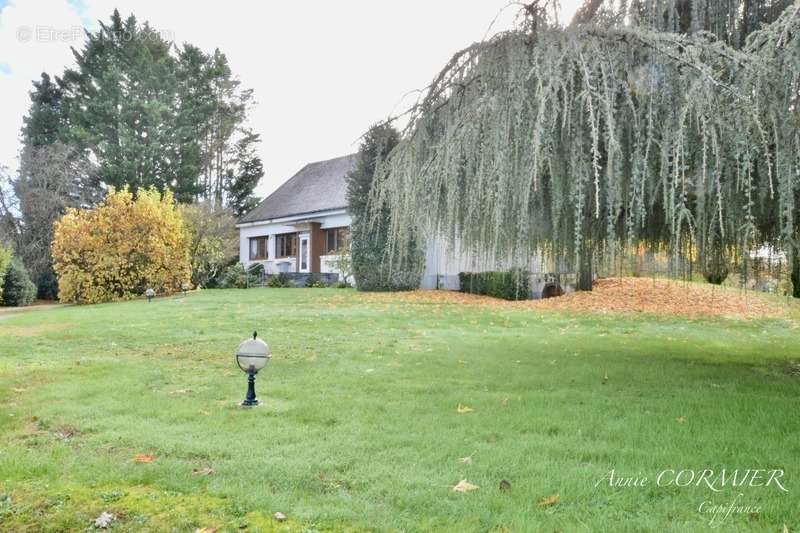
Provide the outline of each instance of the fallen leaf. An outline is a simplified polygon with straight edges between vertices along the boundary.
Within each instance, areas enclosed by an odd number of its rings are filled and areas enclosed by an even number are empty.
[[[192,392],[192,390],[190,389],[179,389],[168,393],[172,395],[179,394],[187,394]]]
[[[469,456],[465,457],[463,457],[458,459],[457,461],[462,464],[466,464],[468,465],[472,464],[472,458]]]
[[[73,437],[77,432],[76,428],[66,425],[58,427],[53,431],[54,435],[62,440],[66,441]]]
[[[192,470],[193,475],[207,476],[212,474],[215,472],[213,468],[208,467],[204,467],[202,468],[196,468]]]
[[[459,403],[457,407],[457,411],[460,415],[461,414],[467,413],[475,411],[470,407]]]
[[[561,494],[557,493],[550,496],[544,498],[540,500],[537,504],[538,506],[543,507],[551,506],[559,502]]]
[[[676,421],[679,423],[683,423],[685,420],[686,419],[682,416],[678,417],[677,416]]]
[[[287,517],[284,513],[280,512],[275,512],[277,513],[274,513],[273,517],[276,521],[281,522],[286,521]]]
[[[95,518],[93,522],[95,527],[104,529],[108,527],[115,519],[114,515],[105,511],[103,511],[99,516]]]
[[[501,405],[503,406],[507,406],[508,404],[509,399],[510,398],[506,397],[501,401]]]
[[[465,479],[463,479],[451,489],[454,490],[452,491],[465,493],[466,492],[473,491],[479,489],[479,486],[470,483]]]
[[[154,457],[153,455],[145,454],[136,454],[133,459],[135,462],[142,463],[150,463],[154,461]]]
[[[503,491],[507,491],[511,489],[511,485],[510,484],[507,480],[503,479],[502,481],[501,479],[499,486],[499,490]]]
[[[604,375],[602,382],[602,384],[606,384],[608,382],[609,378],[607,372]]]

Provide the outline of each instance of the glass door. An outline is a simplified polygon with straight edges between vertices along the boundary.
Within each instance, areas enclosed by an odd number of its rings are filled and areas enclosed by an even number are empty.
[[[309,272],[309,235],[305,234],[299,236],[299,259],[300,263],[299,268],[299,272]]]

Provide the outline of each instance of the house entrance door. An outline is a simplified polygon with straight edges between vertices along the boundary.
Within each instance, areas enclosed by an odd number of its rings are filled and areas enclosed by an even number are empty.
[[[310,261],[309,254],[309,234],[300,234],[299,239],[299,265],[298,272],[309,272]]]

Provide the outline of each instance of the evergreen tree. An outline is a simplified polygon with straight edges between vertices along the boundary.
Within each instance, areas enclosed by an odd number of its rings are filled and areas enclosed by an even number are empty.
[[[195,176],[182,176],[179,171],[180,139],[176,133],[177,86],[175,58],[170,53],[171,45],[147,24],[139,25],[133,15],[124,20],[115,9],[109,25],[102,23],[97,33],[87,33],[87,42],[81,51],[73,50],[78,69],[66,71],[63,78],[68,88],[67,109],[70,126],[67,136],[68,142],[84,149],[98,161],[98,173],[103,182],[116,187],[130,186],[133,190],[154,185],[162,189],[168,186],[181,191],[186,185],[182,180],[193,180]]]
[[[227,181],[239,164],[239,142],[246,137],[251,145],[260,141],[243,127],[252,102],[252,91],[242,89],[241,84],[233,75],[225,55],[219,49],[208,55],[190,43],[177,50],[147,23],[139,24],[133,14],[124,20],[116,9],[109,23],[101,23],[98,32],[87,33],[87,42],[80,51],[73,50],[77,67],[66,71],[61,84],[63,92],[62,111],[67,120],[59,138],[83,151],[98,163],[98,175],[105,184],[120,187],[127,186],[133,191],[151,186],[170,188],[181,203],[211,198],[219,207],[226,204]]]
[[[31,280],[22,262],[18,258],[13,258],[7,268],[3,282],[2,301],[3,305],[17,307],[30,305],[34,300],[36,296],[36,287]]]
[[[249,132],[236,143],[236,154],[233,161],[235,166],[230,168],[225,181],[225,187],[227,200],[226,205],[234,214],[237,218],[242,216],[255,207],[260,200],[254,196],[253,191],[264,174],[263,165],[260,158],[255,154],[255,145],[260,142],[259,135]]]
[[[792,4],[792,0],[728,0],[724,1],[712,0],[635,0],[620,2],[613,0],[585,0],[573,19],[572,24],[584,24],[592,22],[604,22],[619,23],[627,20],[634,24],[660,31],[687,34],[694,34],[707,31],[729,45],[738,48],[743,48],[749,35],[763,26],[773,22]]]
[[[797,82],[800,77],[800,8],[787,7],[774,22],[751,31],[750,23],[780,7],[780,2],[744,2],[732,11],[714,11],[724,3],[672,0],[644,0],[630,5],[656,10],[640,12],[598,10],[589,23],[562,28],[535,6],[525,8],[528,18],[521,26],[458,52],[437,75],[412,111],[403,137],[375,178],[371,217],[390,211],[390,251],[401,259],[416,232],[442,228],[449,243],[478,260],[528,264],[535,257],[545,257],[561,267],[581,272],[587,286],[593,261],[609,268],[627,255],[644,249],[667,252],[675,261],[698,256],[709,280],[719,281],[727,275],[726,257],[744,261],[764,245],[798,257],[800,189]],[[694,10],[688,26],[682,20],[686,5],[708,7],[709,19]],[[746,26],[735,17],[737,11],[754,14]]]
[[[371,127],[365,135],[359,149],[356,166],[346,175],[348,210],[351,215],[351,240],[350,247],[352,272],[358,289],[366,291],[405,290],[416,288],[419,283],[421,260],[412,252],[416,245],[413,240],[407,244],[412,253],[403,254],[403,263],[399,265],[390,265],[390,212],[385,209],[372,213],[369,206],[373,198],[373,188],[377,170],[400,141],[400,133],[389,124],[379,124]]]
[[[45,73],[33,85],[30,108],[22,128],[23,147],[18,177],[7,177],[0,188],[3,229],[36,281],[41,297],[54,297],[57,291],[49,250],[53,222],[68,207],[87,207],[97,202],[105,185],[134,191],[152,186],[171,189],[179,202],[213,201],[218,208],[228,206],[240,215],[257,203],[252,193],[263,174],[262,163],[254,151],[261,138],[244,127],[253,93],[243,89],[233,75],[224,54],[216,49],[211,55],[188,43],[177,50],[147,23],[139,24],[133,15],[124,20],[116,9],[108,23],[101,23],[98,32],[87,32],[85,46],[73,52],[77,65],[55,80]]]
[[[62,136],[65,119],[63,108],[64,92],[57,79],[54,83],[47,73],[41,73],[41,81],[33,81],[34,89],[30,93],[31,106],[27,115],[23,120],[23,127],[22,131],[25,148],[34,148],[55,143]]]

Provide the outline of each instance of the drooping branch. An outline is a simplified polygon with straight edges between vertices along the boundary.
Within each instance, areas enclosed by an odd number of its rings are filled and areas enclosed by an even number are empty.
[[[725,247],[748,248],[762,242],[785,243],[794,234],[798,139],[796,120],[783,128],[783,115],[797,113],[797,86],[800,75],[790,76],[787,66],[800,48],[793,45],[797,13],[791,8],[774,24],[752,35],[748,46],[740,51],[707,34],[679,35],[626,24],[586,25],[564,29],[543,23],[506,32],[462,50],[444,67],[410,112],[403,140],[379,171],[371,208],[390,211],[390,253],[401,256],[415,234],[441,235],[460,251],[489,260],[516,261],[544,253],[563,264],[576,266],[589,241],[595,251],[606,258],[642,243],[677,251],[691,241],[702,256]]]

